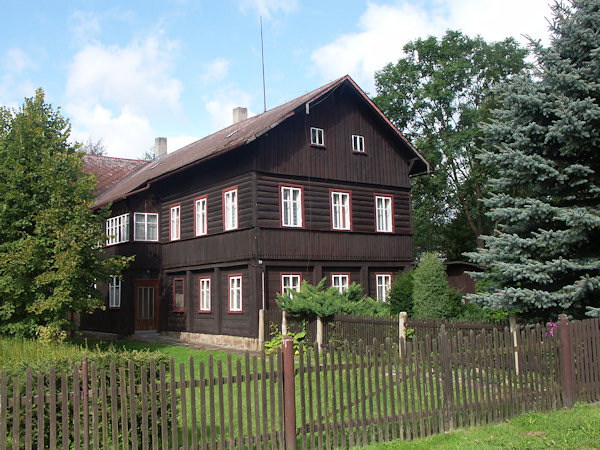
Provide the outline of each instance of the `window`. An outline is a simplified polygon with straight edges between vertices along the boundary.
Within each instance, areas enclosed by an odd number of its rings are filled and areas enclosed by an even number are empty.
[[[229,312],[242,312],[242,275],[229,275]]]
[[[376,220],[376,232],[393,232],[393,198],[389,196],[382,196],[376,195],[375,198]]]
[[[154,213],[134,213],[134,240],[139,241],[158,241],[158,214]]]
[[[352,135],[352,148],[354,152],[358,152],[363,153],[365,152],[364,140],[364,136],[358,135]]]
[[[331,191],[331,214],[332,228],[335,230],[351,230],[351,200],[350,193],[346,192],[337,192]]]
[[[376,274],[376,298],[378,301],[387,302],[389,293],[391,289],[392,278],[391,274]]]
[[[129,241],[129,214],[125,214],[110,218],[106,222],[106,233],[108,237],[106,243],[107,245],[111,245]]]
[[[302,209],[303,205],[302,192],[302,187],[281,186],[281,225],[285,227],[303,227],[303,213]]]
[[[184,292],[184,278],[175,278],[173,281],[174,308],[174,312],[183,312],[185,307]]]
[[[331,275],[332,281],[332,286],[337,288],[339,291],[341,293],[347,290],[349,285],[349,275],[347,274],[333,274]]]
[[[238,228],[238,214],[237,187],[223,192],[223,223],[224,231],[234,230]]]
[[[313,127],[312,126],[310,130],[311,134],[311,144],[314,145],[320,146],[324,146],[324,133],[323,129]]]
[[[170,240],[180,240],[180,205],[175,205],[170,208]]]
[[[199,312],[211,312],[211,277],[199,277]]]
[[[195,200],[195,236],[202,236],[207,234],[207,197],[203,196]]]
[[[121,300],[121,279],[117,276],[111,276],[111,280],[109,286],[109,308],[120,308]]]
[[[291,296],[293,292],[297,292],[300,290],[301,282],[301,274],[281,274],[281,294],[288,294]]]

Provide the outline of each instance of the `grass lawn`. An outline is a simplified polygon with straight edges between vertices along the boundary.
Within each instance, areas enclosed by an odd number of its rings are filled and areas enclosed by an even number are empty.
[[[367,449],[396,449],[413,448],[418,449],[445,448],[505,448],[509,449],[536,448],[600,448],[600,404],[578,404],[572,409],[565,409],[549,413],[527,413],[512,419],[505,423],[455,431],[409,442],[396,441],[370,445]]]

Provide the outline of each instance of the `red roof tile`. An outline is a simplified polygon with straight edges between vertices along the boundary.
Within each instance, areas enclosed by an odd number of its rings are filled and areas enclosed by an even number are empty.
[[[88,173],[93,173],[96,177],[97,182],[96,195],[101,194],[109,189],[137,170],[151,163],[151,161],[139,160],[93,155],[86,154],[83,158],[84,166],[84,170]]]

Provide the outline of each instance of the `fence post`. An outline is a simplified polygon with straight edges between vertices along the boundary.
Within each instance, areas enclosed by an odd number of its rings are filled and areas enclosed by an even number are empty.
[[[283,372],[284,402],[284,415],[285,437],[285,448],[288,450],[296,450],[296,418],[295,395],[295,386],[294,379],[295,375],[294,364],[294,344],[292,338],[288,335],[284,335],[282,342]]]
[[[406,331],[407,313],[405,312],[400,312],[399,317],[399,352],[401,356],[402,354],[402,348],[405,343],[406,339]]]
[[[509,318],[510,331],[512,335],[513,341],[513,345],[514,357],[516,373],[518,376],[519,372],[519,361],[518,338],[518,326],[516,322],[516,316],[512,315]]]
[[[88,388],[88,364],[87,357],[84,356],[82,362],[82,386],[83,400],[82,398],[83,406],[83,443],[84,449],[89,449],[89,410],[88,397],[89,393]]]
[[[287,319],[286,312],[282,310],[281,321],[281,334],[284,336],[286,336],[288,331],[287,328]]]
[[[559,317],[558,327],[560,339],[560,360],[562,372],[562,378],[563,384],[562,388],[565,407],[572,408],[574,403],[575,397],[573,362],[571,342],[570,323],[566,315],[562,313]]]
[[[317,316],[316,323],[316,339],[319,346],[319,348],[321,348],[323,344],[323,323],[321,317]]]
[[[259,309],[258,314],[258,338],[259,350],[262,350],[264,346],[265,330],[264,309]]]

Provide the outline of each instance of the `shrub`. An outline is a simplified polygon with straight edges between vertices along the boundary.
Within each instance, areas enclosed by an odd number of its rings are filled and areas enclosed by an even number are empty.
[[[452,296],[452,292],[448,284],[444,267],[442,262],[434,253],[428,253],[424,255],[414,271],[413,278],[414,282],[413,291],[413,299],[414,303],[413,310],[414,316],[420,318],[451,318],[457,312],[455,305],[456,298]]]
[[[389,308],[391,314],[396,315],[402,312],[406,312],[409,316],[413,316],[413,271],[407,272],[399,272],[394,279],[389,294]]]

